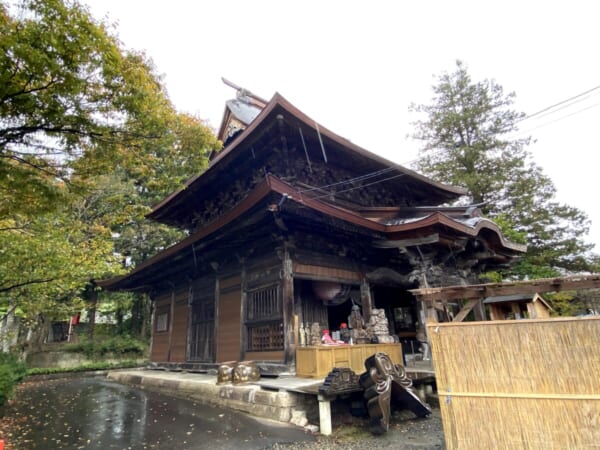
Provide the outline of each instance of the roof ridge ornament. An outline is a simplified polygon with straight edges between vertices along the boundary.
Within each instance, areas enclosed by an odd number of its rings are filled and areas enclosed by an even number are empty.
[[[221,77],[224,84],[236,90],[236,98],[247,103],[255,105],[264,108],[268,102],[268,101],[260,97],[253,93],[249,90],[238,85],[230,81],[223,77]]]

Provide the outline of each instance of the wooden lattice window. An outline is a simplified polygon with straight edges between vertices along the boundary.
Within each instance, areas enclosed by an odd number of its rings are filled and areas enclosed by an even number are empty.
[[[280,290],[279,284],[247,292],[246,317],[247,341],[247,351],[265,351],[284,350],[283,319]]]
[[[169,315],[170,307],[168,306],[164,306],[157,308],[155,315],[155,332],[167,332],[169,328],[169,319],[170,313]]]

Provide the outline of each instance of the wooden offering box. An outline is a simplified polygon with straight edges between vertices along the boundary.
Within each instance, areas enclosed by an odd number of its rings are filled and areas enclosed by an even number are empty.
[[[401,344],[363,344],[332,346],[323,345],[319,346],[296,347],[296,374],[298,377],[323,378],[335,367],[343,368],[344,367],[352,369],[355,373],[360,374],[366,371],[364,363],[365,359],[378,352],[383,352],[387,354],[395,364],[403,365],[402,352]]]

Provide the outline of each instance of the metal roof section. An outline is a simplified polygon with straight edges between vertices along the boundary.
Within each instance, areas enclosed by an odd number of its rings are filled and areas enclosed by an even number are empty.
[[[258,115],[263,109],[250,102],[248,96],[242,96],[235,99],[229,100],[226,103],[226,105],[230,110],[234,117],[241,121],[245,125],[250,124]]]
[[[476,227],[484,218],[478,215],[474,217],[469,215],[468,209],[463,214],[449,213],[446,208],[425,208],[421,209],[413,208],[405,208],[410,211],[401,211],[400,217],[392,217],[379,219],[379,222],[389,226],[399,225],[416,221],[429,216],[435,213],[439,213],[443,214],[449,218],[470,227]]]
[[[223,116],[217,135],[218,139],[222,141],[225,146],[251,123],[266,105],[268,101],[239,86],[224,78],[222,78],[223,83],[236,90],[236,98],[226,102],[225,110]],[[212,160],[217,153],[213,152],[208,159]]]
[[[548,309],[553,311],[553,309],[549,303],[537,292],[532,294],[531,293],[508,295],[488,297],[483,300],[483,304],[497,304],[513,302],[534,302],[538,301],[545,305]]]
[[[515,294],[513,295],[497,296],[485,298],[484,301],[485,304],[498,303],[518,301],[532,301],[536,294]]]
[[[428,214],[424,215],[415,217],[410,217],[398,218],[383,220],[379,222],[389,226],[407,224],[411,223],[416,222],[430,215]]]

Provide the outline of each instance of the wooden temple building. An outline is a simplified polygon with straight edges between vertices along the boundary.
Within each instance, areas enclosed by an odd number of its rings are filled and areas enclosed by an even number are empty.
[[[444,185],[369,152],[321,126],[278,94],[268,101],[240,88],[235,99],[228,101],[218,136],[225,147],[211,156],[209,168],[156,206],[148,218],[187,230],[187,238],[137,266],[130,274],[98,283],[106,289],[149,293],[154,305],[151,361],[158,365],[203,370],[227,361],[255,361],[262,373],[296,373],[300,346],[315,347],[314,334],[308,337],[306,331],[318,323],[318,329],[339,330],[355,310],[364,318],[367,337],[359,342],[361,363],[370,352],[367,346],[386,345],[398,347],[400,356],[402,343],[414,339],[425,314],[410,289],[473,283],[480,272],[507,265],[524,251],[524,247],[507,241],[493,222],[482,217],[476,206],[456,207],[443,206],[466,194],[462,189]],[[313,370],[317,365],[305,351],[300,372],[320,376],[325,369]],[[368,327],[375,310],[384,320],[384,331],[375,333]],[[352,361],[343,361],[333,354],[331,364],[353,367]]]

